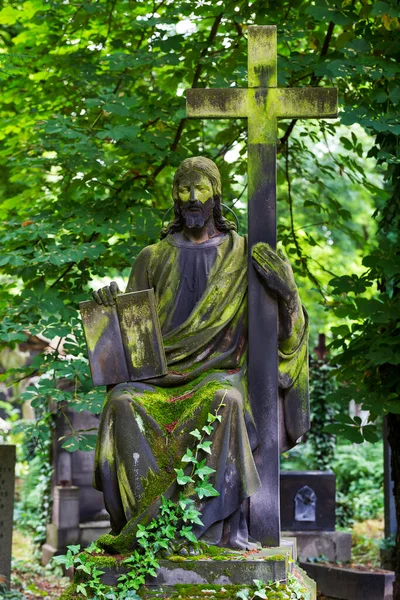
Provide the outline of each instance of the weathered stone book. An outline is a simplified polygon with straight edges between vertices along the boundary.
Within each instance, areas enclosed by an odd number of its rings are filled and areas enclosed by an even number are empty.
[[[153,289],[121,294],[116,299],[116,304],[112,306],[99,305],[94,301],[80,302],[80,309],[91,371],[94,386],[110,385],[130,381],[137,381],[164,375],[167,371],[166,361],[162,338]]]

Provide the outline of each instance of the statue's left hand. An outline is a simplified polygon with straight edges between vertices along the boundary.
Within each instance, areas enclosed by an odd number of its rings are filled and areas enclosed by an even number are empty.
[[[112,281],[109,286],[106,286],[96,291],[92,291],[92,295],[97,304],[102,305],[109,306],[113,306],[115,303],[115,299],[120,292],[117,283]]]
[[[252,257],[254,266],[261,276],[265,283],[268,289],[275,293],[289,307],[293,310],[298,301],[298,296],[297,287],[294,278],[292,268],[288,260],[281,250],[274,251],[267,243],[262,242],[254,245],[252,249]]]

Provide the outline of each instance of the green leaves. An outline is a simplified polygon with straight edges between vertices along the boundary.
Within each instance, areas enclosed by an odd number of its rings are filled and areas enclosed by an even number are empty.
[[[197,463],[195,474],[198,477],[202,480],[203,480],[209,475],[210,475],[216,471],[212,468],[205,465],[205,460],[204,460],[200,462],[202,463]]]
[[[189,476],[184,474],[184,473],[183,469],[174,469],[177,474],[177,481],[178,485],[185,485],[189,483],[193,483],[195,481]]]
[[[205,497],[214,497],[219,496],[219,492],[216,490],[214,488],[211,484],[204,481],[203,482],[195,487],[195,490],[200,500],[204,498]]]
[[[212,442],[210,441],[206,441],[199,443],[197,446],[198,450],[201,450],[209,454],[211,454],[211,448]]]
[[[363,425],[361,418],[357,416],[353,417],[353,418],[348,415],[343,413],[336,416],[336,423],[332,423],[325,426],[324,431],[335,434],[339,434],[353,443],[359,444],[366,440],[370,442],[376,442],[379,438],[376,425],[372,423]]]

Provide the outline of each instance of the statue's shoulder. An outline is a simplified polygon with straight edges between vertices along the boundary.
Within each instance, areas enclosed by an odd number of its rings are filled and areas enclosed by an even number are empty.
[[[243,251],[247,252],[248,238],[247,234],[243,235],[241,235],[234,230],[231,230],[229,233],[231,241],[234,246],[235,247],[239,249],[239,248]]]
[[[148,245],[141,250],[137,256],[135,262],[138,262],[142,264],[146,263],[149,264],[158,258],[164,255],[170,246],[168,243],[166,238],[165,238],[155,243]]]

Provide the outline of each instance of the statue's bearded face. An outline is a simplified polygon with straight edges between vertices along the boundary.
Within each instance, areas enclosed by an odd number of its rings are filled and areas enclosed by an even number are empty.
[[[178,191],[178,200],[181,214],[186,226],[190,228],[195,228],[202,227],[208,222],[212,215],[214,206],[213,190],[210,180],[204,175],[196,171],[192,172],[184,176],[179,180]]]

